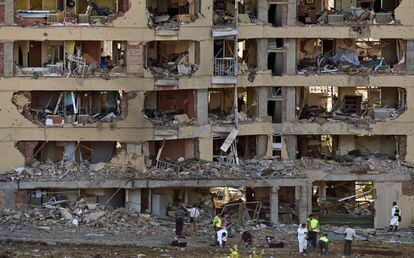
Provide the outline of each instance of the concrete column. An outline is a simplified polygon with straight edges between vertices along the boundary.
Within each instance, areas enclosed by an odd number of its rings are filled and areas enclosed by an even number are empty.
[[[279,222],[278,219],[278,198],[278,193],[279,187],[274,186],[274,187],[271,188],[270,195],[270,205],[271,217],[271,221],[273,224],[277,224]]]
[[[319,196],[320,200],[325,201],[326,199],[326,182],[321,182],[319,185]]]
[[[13,42],[4,42],[3,54],[4,70],[4,77],[13,77],[14,64],[13,59]]]
[[[12,26],[15,24],[14,21],[14,8],[15,10],[14,6],[15,0],[4,0],[4,24],[7,26]]]
[[[135,213],[141,213],[141,189],[126,189],[125,193],[125,197],[126,207],[130,209],[129,210]]]
[[[292,122],[296,121],[296,88],[294,87],[284,87],[283,89],[284,103],[284,113],[283,118],[284,122]]]
[[[257,3],[257,13],[258,19],[260,22],[267,23],[268,21],[268,13],[269,5],[268,0],[258,0]]]
[[[264,117],[268,116],[267,109],[268,98],[268,94],[269,88],[267,87],[258,87],[256,92],[257,94],[257,115],[260,117]]]
[[[271,150],[270,148],[270,154],[269,151],[269,144],[271,148],[271,146],[269,143],[270,140],[271,142],[271,134],[270,136],[266,135],[256,135],[256,155],[260,157],[271,156]]]
[[[294,135],[282,135],[282,146],[281,155],[282,159],[296,159],[297,149],[297,137]]]
[[[267,52],[268,44],[268,40],[266,39],[257,39],[257,66],[259,70],[267,70],[267,58],[268,54]]]
[[[195,111],[198,124],[203,125],[208,123],[208,90],[206,89],[205,89],[196,90],[196,92]]]
[[[196,157],[199,159],[208,161],[212,161],[213,159],[213,139],[211,138],[198,138],[197,141],[198,148]]]
[[[413,74],[414,72],[414,40],[407,40],[406,60],[407,73]]]
[[[295,189],[296,198],[296,202],[298,205],[299,223],[303,223],[306,221],[308,213],[308,207],[307,202],[308,204],[307,193],[307,189],[306,185],[304,186],[296,186]]]
[[[289,0],[288,3],[288,12],[287,25],[290,26],[295,26],[297,13],[297,0]]]
[[[296,39],[284,39],[285,55],[285,62],[286,60],[285,67],[285,73],[288,75],[295,75],[296,73]]]

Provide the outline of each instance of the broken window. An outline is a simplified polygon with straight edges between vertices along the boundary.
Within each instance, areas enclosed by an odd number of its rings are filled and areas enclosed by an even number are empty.
[[[304,87],[300,88],[300,94],[301,98],[299,102],[299,112],[298,116],[301,120],[306,119],[311,122],[323,123],[327,121],[341,121],[353,123],[362,120],[368,123],[376,121],[384,121],[398,118],[406,109],[406,90],[402,88],[391,87],[383,88],[351,87],[344,88],[321,86],[315,86],[311,87]]]
[[[175,126],[189,124],[193,122],[195,109],[194,104],[194,92],[190,90],[170,91],[166,90],[164,91],[156,91],[146,92],[145,97],[144,105],[145,107],[143,111],[142,111],[149,120],[155,125],[160,127]]]
[[[126,61],[125,56],[126,46],[126,42],[110,41],[81,41],[77,42],[73,41],[16,41],[14,45],[15,74],[19,76],[32,76],[36,78],[40,76],[81,76],[82,78],[86,76],[99,76],[104,79],[108,79],[111,76],[123,76],[126,72]]]
[[[246,0],[242,1],[239,1],[238,12],[238,22],[241,23],[256,23],[257,21],[257,5],[258,1],[256,0]]]
[[[257,45],[256,40],[245,40],[238,42],[238,65],[240,72],[245,74],[250,73],[256,69],[257,67]]]
[[[268,54],[268,69],[272,70],[272,74],[275,76],[279,76],[283,75],[284,71],[284,53],[278,52],[272,52]]]
[[[59,142],[18,142],[17,147],[23,154],[27,161],[32,160],[36,160],[42,162],[50,161],[51,162],[71,162],[82,163],[86,161],[93,164],[110,161],[116,150],[116,142],[84,142],[63,141]]]
[[[318,0],[312,1],[300,0],[297,7],[297,16],[299,21],[305,24],[335,25],[352,24],[385,24],[394,23],[394,11],[398,6],[402,0],[359,0],[355,1],[337,0]]]
[[[149,0],[147,2],[148,6],[148,10],[151,14],[149,20],[149,28],[166,29],[178,29],[181,24],[193,22],[198,18],[201,11],[201,0]]]
[[[48,0],[15,0],[15,5],[16,15],[15,22],[21,26],[46,25],[54,25],[58,24],[62,25],[75,24],[85,24],[89,25],[98,24],[108,24],[118,17],[123,15],[129,8],[129,0],[96,0],[92,1],[84,0],[67,0],[69,1],[61,0],[50,1]]]
[[[268,12],[268,22],[272,24],[273,26],[277,27],[286,26],[287,22],[287,4],[285,3],[273,3],[271,4],[270,4]]]
[[[214,76],[236,76],[236,61],[237,53],[234,52],[236,48],[234,39],[228,38],[230,39],[218,39],[214,40]]]
[[[230,124],[234,123],[234,90],[231,88],[225,88],[221,89],[210,89],[208,96],[208,108],[209,116],[210,120],[214,123],[223,124]],[[254,88],[248,88],[246,89],[239,89],[238,92],[237,104],[238,108],[238,121],[242,123],[251,121],[256,115],[257,104],[256,99],[256,93]]]
[[[49,126],[57,126],[65,124],[74,124],[83,125],[101,121],[111,122],[122,118],[126,116],[126,106],[123,100],[123,93],[115,91],[103,92],[75,92],[71,91],[59,92],[31,91],[33,92],[23,92],[15,93],[12,100],[21,114],[34,123]]]
[[[308,135],[306,136],[298,136],[298,158],[305,157],[322,158],[342,160],[348,158],[360,157],[363,159],[381,159],[385,160],[392,159],[392,160],[405,158],[406,150],[405,136],[377,135],[373,136],[351,135]]]
[[[402,40],[386,39],[337,39],[333,40],[325,39],[304,39],[298,41],[297,54],[298,74],[327,74],[338,73],[352,75],[387,74],[392,73],[405,73],[406,70],[405,63],[406,42]]]
[[[214,26],[218,27],[222,27],[229,26],[233,27],[237,25],[236,17],[236,13],[235,0],[214,0],[213,7],[213,22]]]
[[[198,70],[198,63],[199,53],[195,52],[200,50],[199,42],[191,41],[152,41],[146,45],[146,56],[147,60],[146,65],[151,71],[155,78],[160,79],[171,79],[178,80],[180,76],[190,76]]]
[[[376,197],[376,190],[372,182],[358,181],[318,181],[313,183],[312,196],[312,211],[318,214],[319,218],[321,224],[325,224],[348,225],[348,224],[357,225],[361,227],[374,227],[374,216],[375,212],[374,207],[374,201]]]

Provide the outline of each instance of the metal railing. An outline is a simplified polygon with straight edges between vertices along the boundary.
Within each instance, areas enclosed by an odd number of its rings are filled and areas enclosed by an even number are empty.
[[[235,76],[236,66],[236,59],[232,57],[228,57],[226,58],[214,58],[214,76]]]
[[[179,173],[181,169],[180,165],[178,165],[164,161],[158,160],[156,162],[156,166],[154,167],[161,169],[171,169],[177,173]]]

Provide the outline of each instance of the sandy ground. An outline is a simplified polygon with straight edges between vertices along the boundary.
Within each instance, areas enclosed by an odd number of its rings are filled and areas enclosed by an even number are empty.
[[[252,257],[253,248],[242,246],[239,239],[234,238],[230,239],[226,248],[212,246],[213,241],[206,241],[206,237],[200,236],[194,236],[179,240],[188,242],[187,248],[172,247],[167,243],[172,239],[156,236],[133,235],[129,233],[117,235],[94,232],[93,230],[81,231],[48,232],[43,230],[27,229],[18,230],[11,232],[6,228],[0,228],[0,257],[96,257],[145,257],[179,257],[227,257],[230,253],[230,247],[238,244],[240,257]],[[389,244],[380,246],[367,242],[355,242],[354,247],[355,254],[351,257],[414,257],[414,245]],[[299,257],[296,248],[294,239],[289,239],[285,248],[277,249],[271,249],[266,247],[265,243],[254,242],[258,253],[263,252],[262,257]],[[331,243],[330,257],[342,257],[342,241]],[[318,257],[318,250],[309,250],[308,257]]]

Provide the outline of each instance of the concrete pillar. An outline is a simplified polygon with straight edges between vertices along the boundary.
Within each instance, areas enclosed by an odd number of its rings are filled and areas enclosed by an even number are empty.
[[[286,63],[285,64],[285,73],[288,75],[295,75],[296,73],[296,39],[284,39],[285,55],[285,59]]]
[[[338,150],[337,154],[340,155],[347,155],[350,151],[355,150],[355,136],[353,135],[341,135],[337,137],[339,141],[338,144]]]
[[[284,87],[283,89],[284,103],[284,111],[283,118],[284,122],[292,122],[296,121],[296,88],[292,87]]]
[[[260,117],[264,117],[268,116],[267,110],[268,98],[268,94],[269,88],[267,87],[258,87],[256,92],[257,98],[257,115]]]
[[[319,197],[321,201],[325,201],[326,199],[326,182],[320,182],[319,187]]]
[[[196,157],[199,159],[208,161],[212,161],[213,159],[213,139],[211,138],[198,138],[197,141],[198,148]]]
[[[256,152],[257,156],[262,157],[268,157],[272,156],[272,145],[271,147],[272,139],[272,135],[256,135]]]
[[[141,189],[126,189],[125,192],[125,203],[127,208],[129,208],[129,210],[135,213],[141,213]]]
[[[274,187],[271,188],[270,195],[270,201],[271,223],[276,224],[279,222],[278,217],[279,219],[278,214],[278,193],[279,187],[274,186]]]
[[[203,125],[208,123],[208,90],[206,89],[199,89],[201,90],[196,90],[196,95],[195,108],[196,116],[198,124]]]
[[[268,13],[269,5],[268,0],[258,0],[257,5],[257,13],[258,19],[260,22],[267,23],[268,21]]]
[[[14,21],[14,6],[15,0],[4,0],[4,24],[7,26],[12,26],[15,24]]]
[[[3,45],[3,53],[4,71],[4,77],[13,77],[14,64],[13,59],[13,42],[4,42]]]
[[[290,26],[295,26],[296,22],[297,10],[297,0],[288,0],[288,10],[287,25]]]
[[[406,57],[406,61],[407,73],[409,73],[413,74],[414,72],[414,40],[407,40],[407,46]]]
[[[282,146],[281,155],[282,159],[296,159],[297,151],[297,137],[294,135],[282,135]]]
[[[307,193],[307,189],[306,185],[302,186],[296,186],[295,189],[295,196],[296,202],[298,205],[299,223],[305,223],[308,213],[308,207],[307,202],[308,204]]]
[[[259,70],[266,70],[268,69],[267,64],[267,59],[268,55],[267,52],[268,44],[268,40],[266,39],[257,39],[257,66]]]

